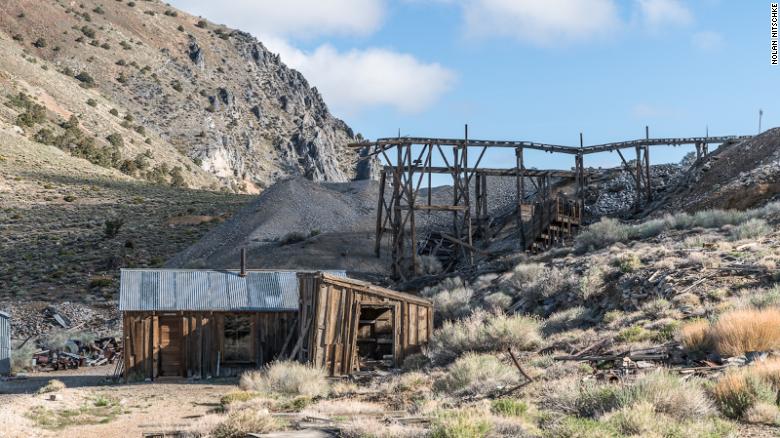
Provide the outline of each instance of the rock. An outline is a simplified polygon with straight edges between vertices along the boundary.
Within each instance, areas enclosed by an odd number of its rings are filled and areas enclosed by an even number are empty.
[[[202,70],[205,69],[205,62],[202,49],[200,47],[194,37],[190,37],[190,41],[188,47],[188,55],[190,59],[196,66]]]
[[[730,357],[723,360],[724,364],[728,365],[737,366],[742,366],[746,364],[747,362],[747,358],[743,355],[744,356],[740,356]]]

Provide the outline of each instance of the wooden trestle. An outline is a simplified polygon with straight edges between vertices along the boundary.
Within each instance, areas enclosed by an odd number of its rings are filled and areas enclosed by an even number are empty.
[[[647,126],[644,139],[589,146],[584,146],[581,134],[579,148],[525,141],[497,141],[469,139],[467,125],[463,139],[403,137],[380,139],[373,142],[360,142],[349,146],[368,149],[367,157],[381,157],[385,164],[380,173],[380,186],[376,218],[375,255],[380,256],[383,235],[389,233],[391,237],[392,273],[395,279],[406,279],[421,272],[420,253],[443,250],[449,253],[452,266],[455,261],[473,263],[475,255],[485,255],[484,243],[490,240],[488,202],[488,176],[514,177],[516,181],[515,218],[518,231],[518,247],[527,250],[536,250],[562,240],[578,228],[582,221],[585,204],[585,187],[592,170],[585,171],[584,155],[603,152],[617,152],[625,169],[633,178],[636,191],[636,208],[652,200],[651,172],[649,152],[651,146],[694,144],[699,159],[708,153],[708,145],[741,141],[752,136],[668,138],[650,139]],[[524,162],[525,149],[574,155],[574,171],[527,169]],[[452,222],[449,232],[439,231],[428,237],[424,248],[419,248],[415,213],[422,211],[451,212]],[[422,201],[418,197],[423,180],[430,189],[432,174],[448,174],[453,180],[453,202],[443,205],[432,204],[431,189]],[[516,160],[513,167],[497,169],[479,166],[487,150],[493,148],[514,148]],[[576,189],[574,199],[551,196],[550,189],[553,178],[574,180]],[[634,149],[636,157],[635,167],[630,166],[623,153],[625,149]],[[527,180],[534,185],[535,199],[528,199]],[[470,151],[477,151],[476,160],[470,162]],[[434,158],[443,165],[433,166]],[[475,199],[471,200],[472,186]]]

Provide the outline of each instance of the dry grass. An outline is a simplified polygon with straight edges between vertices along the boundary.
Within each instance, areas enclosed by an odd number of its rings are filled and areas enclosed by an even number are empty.
[[[777,425],[780,424],[780,411],[775,403],[762,402],[758,402],[749,408],[744,415],[744,421],[755,424]]]
[[[735,356],[754,351],[767,351],[780,348],[780,309],[774,308],[754,309],[734,310],[723,314],[711,328],[710,335],[717,351],[723,355]]]
[[[302,415],[331,418],[336,417],[353,417],[363,415],[380,415],[387,409],[381,404],[356,400],[344,399],[346,400],[322,400],[308,407],[302,411]]]
[[[773,358],[745,367],[728,372],[716,382],[712,389],[712,394],[722,412],[727,416],[733,418],[746,418],[752,409],[762,402],[776,404],[778,391],[780,391],[780,359]],[[757,416],[762,408],[753,412],[753,417]]]
[[[388,423],[372,418],[362,418],[358,419],[353,419],[340,426],[340,436],[346,438],[413,438],[422,437],[427,435],[427,430],[413,425],[402,425],[394,423]]]
[[[244,391],[255,391],[265,393],[276,393],[289,396],[303,396],[314,397],[327,394],[329,388],[324,370],[291,361],[272,363],[263,369],[246,372],[241,377],[239,385]]]
[[[281,422],[270,415],[267,410],[243,409],[229,414],[226,418],[213,429],[212,434],[213,438],[243,438],[250,433],[266,433],[281,429],[285,426]]]
[[[66,384],[61,381],[56,379],[48,380],[48,383],[37,391],[38,394],[42,394],[56,392],[60,391],[66,388]]]
[[[684,323],[678,330],[677,339],[687,351],[702,352],[709,350],[712,345],[709,333],[710,325],[707,320],[699,319]]]

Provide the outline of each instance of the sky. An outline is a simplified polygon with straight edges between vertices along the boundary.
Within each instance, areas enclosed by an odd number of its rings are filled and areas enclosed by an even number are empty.
[[[462,137],[465,123],[469,125],[469,138],[500,140],[526,140],[576,146],[582,131],[586,145],[644,137],[644,126],[649,125],[651,137],[753,134],[758,130],[759,109],[763,110],[763,128],[780,125],[777,81],[780,67],[770,65],[770,2],[752,0],[739,2],[720,0],[279,0],[170,0],[174,6],[216,22],[250,32],[290,66],[299,70],[322,94],[332,113],[368,139],[405,135],[425,137]],[[567,168],[574,165],[572,158],[530,153],[525,165],[538,168]],[[677,161],[694,146],[652,150],[653,163]],[[614,166],[620,161],[614,153],[586,157],[586,166]],[[498,167],[511,156],[499,153],[486,156],[484,164]]]

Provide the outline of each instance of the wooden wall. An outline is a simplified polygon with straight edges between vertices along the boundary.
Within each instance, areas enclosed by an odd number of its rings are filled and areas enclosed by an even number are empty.
[[[407,355],[421,351],[421,347],[427,343],[433,331],[433,308],[430,300],[377,287],[361,281],[319,273],[303,273],[299,275],[301,313],[299,323],[302,347],[297,354],[298,360],[325,368],[332,375],[344,375],[359,370],[356,342],[361,306],[380,306],[392,309],[394,321],[394,366],[400,366]]]
[[[297,312],[241,312],[252,316],[252,348],[254,359],[250,364],[227,364],[221,360],[224,356],[224,322],[226,312],[125,312],[123,318],[125,378],[137,380],[148,378],[155,379],[165,374],[160,365],[167,359],[165,370],[170,372],[170,363],[178,364],[178,376],[202,378],[231,375],[244,368],[261,366],[273,360],[281,352],[283,345],[291,330],[296,331]],[[165,327],[175,325],[174,330]]]

